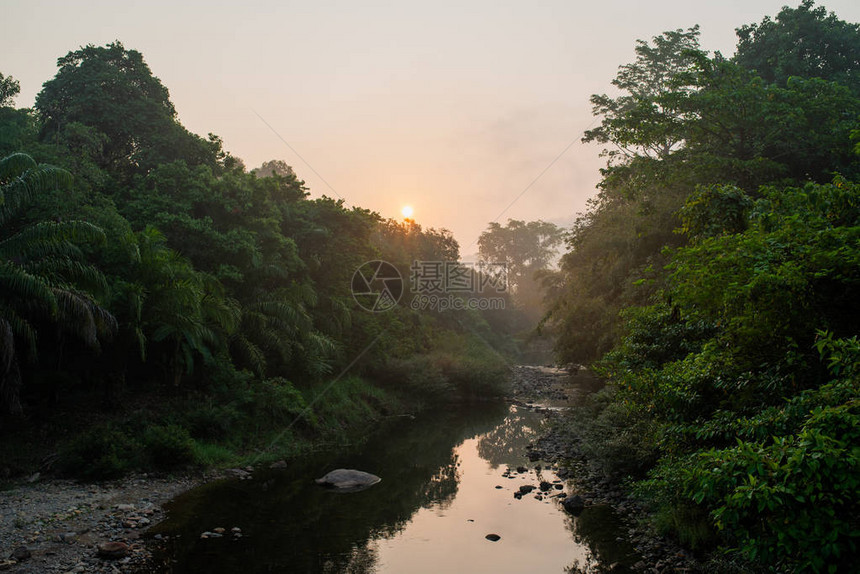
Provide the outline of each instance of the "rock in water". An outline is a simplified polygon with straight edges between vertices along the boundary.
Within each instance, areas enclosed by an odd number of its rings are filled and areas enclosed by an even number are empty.
[[[365,472],[352,469],[337,469],[314,481],[318,484],[333,488],[340,492],[354,492],[366,489],[381,481],[381,477]]]
[[[566,511],[576,516],[580,514],[585,507],[584,501],[579,495],[575,495],[566,498],[562,503],[562,505]]]

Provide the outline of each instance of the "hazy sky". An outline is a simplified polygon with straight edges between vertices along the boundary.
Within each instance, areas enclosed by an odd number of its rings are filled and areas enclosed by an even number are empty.
[[[592,194],[603,162],[597,147],[578,143],[583,131],[593,124],[588,98],[594,92],[607,92],[619,65],[633,60],[635,40],[650,38],[666,30],[700,24],[704,49],[734,52],[736,27],[777,13],[785,0],[702,2],[671,0],[540,1],[308,2],[281,1],[221,2],[62,2],[1,0],[0,71],[22,82],[17,106],[31,106],[43,82],[55,75],[57,58],[87,43],[102,45],[117,39],[142,53],[154,73],[167,86],[182,123],[197,134],[216,133],[250,169],[269,159],[282,159],[294,167],[316,196],[324,194],[397,218],[403,205],[412,204],[419,224],[453,230],[465,256],[474,252],[477,236],[573,141],[567,152],[499,219],[570,221]],[[840,0],[823,3],[843,20],[860,21],[860,1]],[[305,164],[280,138],[307,160]]]

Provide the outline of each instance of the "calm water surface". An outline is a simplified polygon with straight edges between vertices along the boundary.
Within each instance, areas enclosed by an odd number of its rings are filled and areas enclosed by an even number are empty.
[[[574,517],[561,510],[558,498],[537,499],[534,492],[517,501],[512,494],[522,485],[557,481],[555,473],[540,461],[528,462],[525,446],[538,438],[543,417],[529,410],[505,405],[485,405],[388,423],[361,447],[316,455],[291,465],[288,470],[256,472],[252,481],[226,480],[210,483],[181,495],[168,506],[169,519],[150,532],[169,536],[164,570],[177,573],[207,572],[408,573],[491,572],[495,574],[537,572],[624,572],[636,560],[628,543],[615,541],[621,529],[618,520],[607,508],[593,507]],[[363,492],[339,494],[317,486],[312,480],[335,468],[355,468],[379,475],[383,482]],[[241,527],[243,538],[199,539],[200,533],[217,528]],[[528,467],[528,472],[503,476],[507,468]],[[484,539],[490,532],[501,537],[496,543]]]

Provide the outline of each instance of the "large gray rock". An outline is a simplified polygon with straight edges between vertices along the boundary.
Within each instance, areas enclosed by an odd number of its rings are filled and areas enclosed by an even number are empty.
[[[318,484],[336,489],[340,492],[354,492],[366,489],[381,481],[381,477],[365,472],[352,469],[337,469],[314,481]]]

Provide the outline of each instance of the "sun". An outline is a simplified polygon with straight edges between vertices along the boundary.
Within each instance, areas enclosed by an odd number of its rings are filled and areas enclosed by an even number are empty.
[[[407,205],[401,209],[401,211],[402,215],[407,219],[412,217],[414,212],[413,208],[411,206]]]

